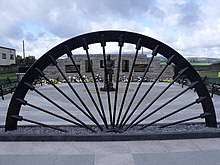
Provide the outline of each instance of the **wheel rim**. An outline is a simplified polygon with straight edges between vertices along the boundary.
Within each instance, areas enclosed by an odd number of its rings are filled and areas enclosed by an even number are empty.
[[[27,93],[32,90],[42,97],[46,97],[40,94],[38,90],[32,85],[35,79],[40,76],[47,79],[44,73],[45,68],[52,64],[54,65],[61,75],[63,74],[58,65],[56,60],[65,54],[67,54],[75,66],[71,51],[81,47],[83,48],[88,59],[90,61],[89,45],[99,43],[101,43],[103,59],[105,61],[106,54],[105,51],[107,42],[117,42],[119,47],[118,59],[117,63],[121,65],[121,56],[124,43],[132,44],[136,46],[134,56],[134,64],[138,55],[139,50],[143,47],[152,51],[152,55],[148,67],[149,67],[158,53],[167,59],[167,63],[163,70],[159,73],[163,74],[165,70],[171,63],[180,68],[180,71],[175,79],[165,87],[155,99],[148,104],[139,114],[134,117],[138,107],[131,108],[133,105],[139,91],[144,82],[139,81],[138,86],[132,94],[132,98],[127,108],[125,104],[130,86],[130,82],[132,75],[134,65],[133,64],[129,72],[128,83],[125,85],[120,106],[118,106],[119,89],[119,85],[118,81],[121,67],[116,68],[116,83],[115,81],[116,90],[113,96],[108,89],[106,93],[107,101],[108,106],[104,107],[98,86],[94,78],[94,71],[91,72],[97,97],[95,100],[94,97],[91,93],[91,89],[87,89],[87,85],[83,83],[84,87],[88,94],[90,99],[94,98],[93,103],[101,120],[101,123],[89,109],[84,101],[71,83],[67,84],[76,96],[78,94],[77,98],[81,104],[80,106],[73,100],[66,95],[59,87],[52,86],[57,90],[73,105],[102,131],[123,132],[136,125],[140,125],[150,117],[167,105],[190,89],[194,88],[198,96],[197,99],[182,107],[174,110],[169,114],[167,114],[146,124],[142,129],[158,122],[166,118],[187,108],[197,103],[201,103],[203,113],[195,116],[165,125],[166,126],[183,122],[199,118],[204,118],[207,127],[216,127],[216,119],[214,107],[208,91],[201,78],[195,70],[186,59],[173,49],[161,42],[149,37],[135,33],[123,31],[100,31],[77,36],[62,43],[53,48],[46,53],[29,69],[20,82],[12,97],[8,110],[6,119],[5,130],[8,131],[17,129],[17,124],[19,120],[23,120],[29,122],[46,126],[63,131],[56,127],[52,126],[28,119],[19,115],[22,106],[27,105],[33,108],[37,109],[36,105],[31,105],[28,100],[24,100]],[[188,87],[166,102],[147,114],[146,113],[151,106],[157,102],[160,97],[172,86],[176,79],[183,75],[186,76],[190,83]],[[58,105],[54,101],[49,98],[44,98],[55,106],[62,110],[65,114],[70,116],[71,120],[56,114],[50,114],[58,118],[87,129],[94,131],[88,124]],[[145,101],[148,94],[160,78],[159,74],[153,83],[144,91],[146,96],[139,99],[137,105],[141,104],[144,99]],[[143,77],[149,72],[149,68],[146,68]],[[44,108],[38,110],[44,111]]]

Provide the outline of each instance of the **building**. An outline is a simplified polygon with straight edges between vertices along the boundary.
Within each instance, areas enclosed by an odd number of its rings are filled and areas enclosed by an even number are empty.
[[[16,50],[11,48],[1,47],[0,45],[0,66],[9,66],[7,65],[15,64],[16,62]]]
[[[99,54],[90,54],[91,66],[90,68],[88,61],[88,60],[86,55],[74,55],[73,58],[81,74],[86,76],[87,77],[91,78],[91,67],[93,70],[95,75],[100,75],[98,76],[104,77],[104,66],[103,55]],[[142,54],[139,54],[136,61],[134,66],[134,70],[132,76],[132,80],[135,81],[139,76],[141,77],[145,71],[146,68],[148,64],[149,60],[146,55]],[[132,66],[134,58],[134,54],[123,54],[121,58],[120,79],[124,79],[124,78],[129,76],[129,72]],[[67,77],[76,75],[77,77],[77,71],[69,57],[64,59],[58,59],[57,62],[58,66],[60,67],[62,71]],[[163,69],[164,65],[160,65],[160,61],[154,61],[151,65],[148,73],[146,77],[150,80],[155,79]],[[50,78],[62,80],[63,78],[55,66],[51,65],[44,70],[45,74]],[[174,71],[172,66],[169,66],[164,73],[160,78],[161,79],[173,78]],[[114,73],[113,78],[115,81],[116,77],[118,61],[118,55],[114,54],[111,54],[111,59],[115,61],[114,64],[114,69],[113,67]]]

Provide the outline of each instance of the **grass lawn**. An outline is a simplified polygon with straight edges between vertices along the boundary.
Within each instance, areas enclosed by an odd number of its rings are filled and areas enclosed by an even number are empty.
[[[191,62],[189,63],[193,66],[208,66],[214,63],[202,62]]]
[[[0,74],[0,78],[5,78],[9,77],[11,79],[16,79],[17,77],[16,73],[7,73],[5,74]]]
[[[214,63],[202,62],[191,62],[189,63],[193,66],[208,66],[213,64]],[[168,63],[164,62],[160,62],[160,65],[165,65]]]
[[[218,78],[218,72],[212,71],[200,71],[198,72],[201,77],[203,77],[207,76],[209,78]]]

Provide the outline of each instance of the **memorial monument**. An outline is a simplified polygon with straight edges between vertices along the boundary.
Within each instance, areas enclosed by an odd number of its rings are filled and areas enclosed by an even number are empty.
[[[107,90],[111,91],[115,91],[115,87],[114,89],[112,79],[114,73],[113,69],[114,65],[114,61],[112,60],[110,55],[108,55],[106,61],[106,66],[103,67],[105,68],[104,75],[104,87],[99,89],[102,91],[107,91]]]

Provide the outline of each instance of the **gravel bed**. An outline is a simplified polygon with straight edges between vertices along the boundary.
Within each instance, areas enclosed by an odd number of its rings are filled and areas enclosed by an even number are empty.
[[[0,141],[123,141],[146,140],[163,140],[184,139],[207,138],[220,138],[220,123],[218,123],[217,128],[206,127],[204,123],[188,123],[186,124],[182,124],[160,128],[160,124],[147,127],[147,128],[140,130],[142,126],[138,125],[124,132],[114,132],[105,130],[101,132],[95,125],[90,127],[97,131],[95,132],[86,129],[74,126],[58,126],[60,128],[68,132],[63,132],[49,128],[38,126],[18,126],[18,130],[4,132],[4,126],[0,126]]]
[[[208,131],[215,132],[219,132],[220,130],[220,124],[219,122],[217,128],[206,127],[205,124],[201,123],[191,123],[189,124],[182,124],[170,126],[164,128],[160,128],[161,125],[157,124],[159,125],[150,126],[141,130],[139,129],[143,126],[136,126],[127,130],[127,131],[123,132],[119,132],[107,131],[108,130],[101,131],[95,126],[90,126],[97,132],[93,132],[89,130],[75,126],[61,126],[57,127],[60,128],[67,131],[68,132],[63,132],[49,128],[45,127],[37,126],[18,126],[18,129],[13,131],[9,131],[5,132],[4,130],[4,126],[0,126],[0,135],[20,135],[24,134],[29,135],[85,135],[102,134],[113,135],[118,134],[116,135],[122,134],[126,135],[139,134],[154,134],[173,133],[177,133],[198,132],[210,132]]]

